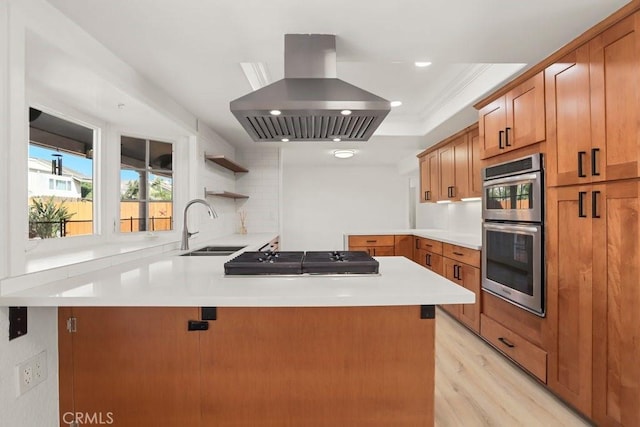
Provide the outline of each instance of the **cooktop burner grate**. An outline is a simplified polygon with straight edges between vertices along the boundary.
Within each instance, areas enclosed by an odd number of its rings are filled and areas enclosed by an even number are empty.
[[[365,252],[357,251],[312,251],[306,252],[296,251],[294,252],[245,252],[225,263],[224,266],[226,275],[288,275],[311,274],[379,274],[379,263]]]

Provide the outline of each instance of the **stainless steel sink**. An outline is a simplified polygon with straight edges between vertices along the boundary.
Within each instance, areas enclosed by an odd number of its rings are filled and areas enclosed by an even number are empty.
[[[228,256],[246,247],[247,246],[207,246],[184,254],[181,256]]]

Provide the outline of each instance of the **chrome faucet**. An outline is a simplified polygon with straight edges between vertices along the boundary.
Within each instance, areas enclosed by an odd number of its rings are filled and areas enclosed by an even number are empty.
[[[187,226],[187,212],[189,207],[194,204],[197,203],[203,204],[207,207],[210,218],[217,218],[218,216],[214,209],[213,209],[209,203],[202,199],[193,199],[186,204],[183,215],[184,217],[181,246],[180,249],[183,250],[188,250],[189,246],[188,241],[191,236],[197,234],[198,232],[189,233]]]

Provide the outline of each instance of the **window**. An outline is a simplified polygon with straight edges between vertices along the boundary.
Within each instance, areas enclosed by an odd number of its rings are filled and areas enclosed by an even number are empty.
[[[158,231],[173,230],[173,212],[173,147],[171,143],[152,140],[121,136],[121,161],[120,184],[121,197],[120,210],[120,232]]]
[[[28,186],[29,226],[29,239],[40,239],[93,234],[93,157],[95,130],[79,124],[57,117],[30,107],[29,114],[30,123],[29,134]]]

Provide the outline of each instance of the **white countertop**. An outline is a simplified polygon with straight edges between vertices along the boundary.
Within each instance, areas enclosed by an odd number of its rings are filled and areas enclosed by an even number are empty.
[[[111,267],[0,296],[0,306],[208,306],[231,307],[288,307],[424,305],[456,303],[474,303],[475,295],[471,292],[403,257],[376,257],[380,264],[378,276],[300,276],[278,277],[259,276],[243,277],[237,276],[225,277],[223,265],[230,257],[197,257],[179,256],[180,250]]]
[[[439,229],[387,229],[383,230],[367,230],[345,233],[345,236],[354,235],[413,235],[436,240],[447,243],[464,247],[471,249],[478,250],[482,250],[482,239],[480,234],[477,235],[473,234],[460,233]]]

